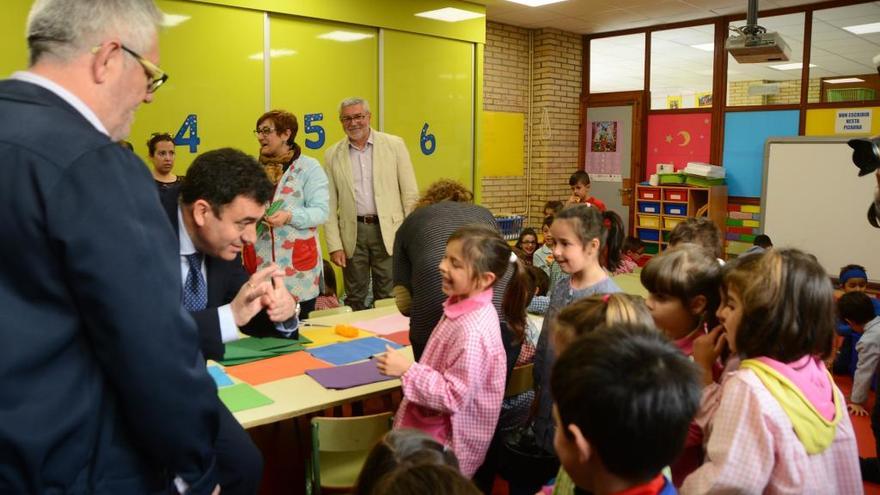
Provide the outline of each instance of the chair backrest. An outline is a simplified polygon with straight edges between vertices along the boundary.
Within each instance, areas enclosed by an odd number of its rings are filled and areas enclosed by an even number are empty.
[[[339,306],[339,307],[321,310],[314,310],[309,314],[309,318],[314,318],[318,317],[329,316],[338,314],[349,313],[353,311],[350,306]]]
[[[377,308],[391,306],[395,306],[396,302],[394,298],[393,297],[391,298],[379,299],[374,302],[374,306]]]
[[[350,477],[345,483],[353,485],[367,455],[376,443],[392,428],[392,413],[387,412],[373,415],[354,417],[316,417],[311,419],[312,450],[310,460],[307,467],[307,494],[321,494],[322,478],[322,462],[330,460],[324,456],[334,456],[350,466]]]
[[[534,364],[528,364],[515,367],[511,373],[505,392],[505,398],[520,394],[533,389],[533,372]]]

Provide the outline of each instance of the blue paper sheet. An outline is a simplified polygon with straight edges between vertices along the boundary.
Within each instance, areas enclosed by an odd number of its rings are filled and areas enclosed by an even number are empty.
[[[212,365],[207,367],[207,370],[219,388],[233,385],[233,382],[223,369],[217,366]]]
[[[307,349],[308,353],[317,358],[335,365],[341,365],[367,359],[373,355],[386,352],[386,344],[396,349],[400,348],[400,345],[381,338],[373,337],[366,338],[343,342],[315,348]]]

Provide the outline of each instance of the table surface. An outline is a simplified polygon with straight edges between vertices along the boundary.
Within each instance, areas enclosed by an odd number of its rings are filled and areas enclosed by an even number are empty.
[[[233,414],[245,429],[280,421],[391,391],[400,388],[400,380],[397,379],[340,390],[326,389],[306,374],[254,386],[256,390],[273,400],[273,404],[237,412]],[[385,307],[310,319],[310,322],[331,325],[367,320],[394,314],[398,311],[395,306]],[[412,360],[412,348],[408,346],[400,350]],[[235,377],[231,377],[234,381],[239,382]]]
[[[625,293],[633,295],[638,295],[647,298],[649,293],[645,287],[641,284],[640,273],[628,273],[617,275],[612,277],[612,279],[621,289]]]

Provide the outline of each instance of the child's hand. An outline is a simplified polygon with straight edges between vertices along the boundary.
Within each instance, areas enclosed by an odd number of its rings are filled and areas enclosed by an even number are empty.
[[[386,353],[376,357],[378,371],[387,376],[392,376],[399,377],[405,374],[413,363],[396,350],[386,344]]]
[[[717,325],[713,330],[706,334],[700,336],[694,340],[693,347],[693,356],[694,362],[698,364],[703,371],[703,379],[704,385],[709,385],[714,381],[713,370],[713,366],[727,345],[727,340],[726,336],[723,332],[723,326]]]
[[[856,416],[868,416],[868,412],[862,405],[851,403],[847,405],[848,411],[852,414]]]
[[[568,205],[576,204],[580,203],[580,198],[576,195],[572,194],[568,199],[566,203]]]

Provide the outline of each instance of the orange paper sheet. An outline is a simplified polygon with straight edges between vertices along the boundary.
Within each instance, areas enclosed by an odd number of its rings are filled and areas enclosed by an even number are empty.
[[[227,368],[226,373],[252,385],[257,385],[304,374],[306,370],[325,368],[333,366],[323,361],[318,359],[305,352],[295,352],[289,354],[245,364]]]

